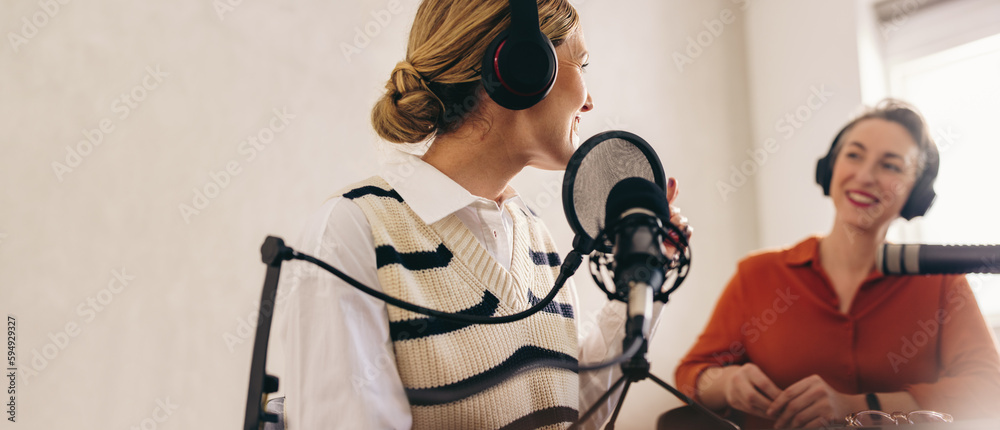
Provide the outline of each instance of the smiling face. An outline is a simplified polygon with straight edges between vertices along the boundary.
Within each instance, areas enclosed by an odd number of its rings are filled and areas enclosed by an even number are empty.
[[[565,168],[575,149],[580,144],[579,127],[582,113],[593,110],[593,103],[586,86],[583,75],[589,57],[583,35],[582,30],[576,30],[555,49],[558,63],[558,71],[554,85],[548,96],[536,105],[521,112],[526,138],[524,152],[527,157],[527,165],[548,170],[561,170]]]
[[[915,183],[918,171],[919,148],[907,130],[898,123],[878,118],[860,120],[843,136],[840,149],[834,164],[831,182],[830,194],[837,212],[836,218],[838,223],[845,223],[853,228],[869,231],[883,231],[891,221],[898,217]]]

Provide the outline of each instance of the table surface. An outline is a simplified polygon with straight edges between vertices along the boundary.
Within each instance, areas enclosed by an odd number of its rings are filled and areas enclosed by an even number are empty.
[[[910,424],[899,426],[894,425],[884,426],[854,427],[828,427],[814,428],[817,430],[821,429],[826,430],[847,430],[870,429],[900,429],[904,428],[910,430],[1000,430],[1000,420],[975,420],[971,421],[958,421],[951,423]]]

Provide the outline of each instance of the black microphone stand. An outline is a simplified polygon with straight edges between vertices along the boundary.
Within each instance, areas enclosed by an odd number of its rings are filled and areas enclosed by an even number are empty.
[[[259,318],[255,336],[245,417],[243,430],[260,430],[265,422],[278,422],[279,417],[275,414],[266,412],[264,408],[267,400],[267,394],[277,392],[279,383],[278,377],[266,374],[266,363],[268,343],[277,290],[282,262],[292,259],[294,253],[292,248],[286,247],[282,239],[268,235],[261,247],[262,261],[267,265],[267,269],[261,298]]]
[[[651,307],[646,310],[645,318],[636,318],[632,315],[627,315],[623,348],[627,348],[637,339],[641,339],[641,347],[628,361],[621,363],[622,375],[569,429],[579,429],[611,396],[620,386],[624,387],[617,401],[612,415],[605,429],[610,430],[615,429],[615,424],[629,389],[633,383],[649,378],[682,401],[707,416],[720,425],[718,429],[733,429],[740,430],[739,426],[719,416],[650,372],[650,363],[646,356],[648,349],[648,329],[640,324],[651,324]],[[670,295],[679,285],[680,280],[668,291],[652,294],[653,286],[644,282],[650,282],[657,286],[663,283],[662,275],[657,279],[651,278],[653,271],[645,271],[636,282],[630,285],[623,282],[614,292],[608,290],[600,280],[595,276],[599,288],[605,292],[610,300],[617,300],[625,302],[638,301],[651,304],[656,301],[666,304]],[[581,251],[594,249],[593,242],[577,236],[574,241],[574,249]],[[679,234],[684,234],[673,226],[669,226]],[[686,237],[682,244],[687,248]]]
[[[623,374],[580,418],[578,422],[573,424],[569,429],[577,429],[597,411],[620,386],[625,385],[618,399],[610,420],[605,428],[611,430],[615,428],[615,423],[619,415],[625,398],[632,383],[648,378],[659,385],[685,403],[703,413],[721,425],[719,428],[740,430],[738,426],[731,422],[720,417],[650,372],[650,363],[646,357],[648,340],[643,338],[639,351],[628,361],[621,364]],[[634,333],[631,318],[626,324],[626,333]],[[626,346],[633,340],[627,335],[625,341]]]

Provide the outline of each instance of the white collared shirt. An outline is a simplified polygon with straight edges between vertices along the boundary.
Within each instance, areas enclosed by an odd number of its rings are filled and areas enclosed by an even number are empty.
[[[396,368],[385,303],[367,295],[325,271],[302,261],[292,261],[278,293],[280,332],[283,336],[286,370],[280,377],[285,397],[286,424],[288,429],[409,429],[412,421],[409,403]],[[405,156],[401,162],[388,165],[381,174],[425,223],[430,224],[454,213],[504,268],[510,269],[513,235],[513,221],[509,210],[527,209],[520,197],[510,193],[502,206],[491,200],[475,196],[432,166],[413,156]],[[371,288],[382,291],[377,274],[374,243],[369,222],[359,207],[349,199],[335,197],[325,203],[309,221],[295,249],[323,260]],[[621,353],[625,319],[625,304],[611,301],[596,317],[596,326],[581,343],[579,363],[588,364],[607,360]],[[618,365],[600,371],[580,372],[580,414],[590,407],[622,373]],[[584,428],[595,428],[609,416],[616,394]],[[573,293],[573,308],[580,309],[571,278],[567,286]],[[581,315],[578,311],[576,320],[579,333]]]

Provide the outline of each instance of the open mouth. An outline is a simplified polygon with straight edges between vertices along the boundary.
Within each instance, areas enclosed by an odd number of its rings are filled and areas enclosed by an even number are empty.
[[[574,133],[579,134],[579,130],[580,120],[581,120],[580,116],[575,116],[573,124],[572,129]]]
[[[846,193],[847,198],[853,205],[864,208],[870,207],[878,203],[880,200],[873,195],[862,191],[851,190]]]

